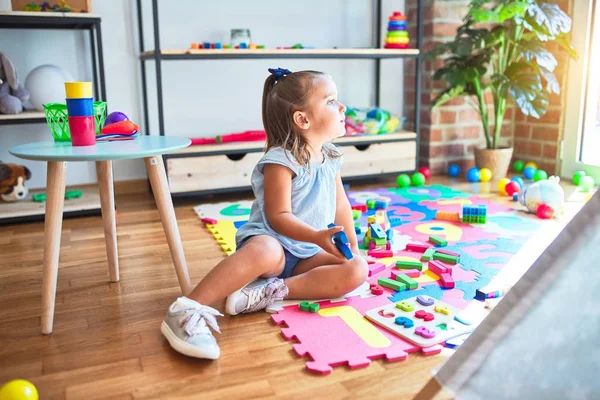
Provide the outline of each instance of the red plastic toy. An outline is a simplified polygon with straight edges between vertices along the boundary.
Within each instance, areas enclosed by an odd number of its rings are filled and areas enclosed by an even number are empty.
[[[506,184],[505,189],[506,193],[511,197],[514,195],[512,194],[518,193],[520,189],[520,186],[518,182],[514,181],[510,181],[510,182]]]
[[[538,206],[537,210],[537,214],[538,218],[543,219],[550,219],[554,217],[555,213],[553,207],[548,204],[544,203]]]

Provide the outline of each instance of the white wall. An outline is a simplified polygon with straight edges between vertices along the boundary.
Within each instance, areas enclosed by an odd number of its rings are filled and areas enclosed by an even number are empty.
[[[167,134],[192,137],[209,136],[262,128],[260,110],[261,91],[268,67],[281,66],[292,70],[307,69],[323,70],[332,75],[338,85],[341,100],[347,105],[363,107],[373,105],[375,62],[368,60],[247,60],[171,61],[163,62],[163,93]],[[241,0],[213,1],[180,0],[176,3],[160,0],[159,4],[161,47],[165,49],[186,49],[192,41],[213,41],[229,42],[230,28],[250,28],[253,42],[264,44],[268,47],[287,46],[300,42],[306,46],[323,47],[369,47],[372,43],[373,2],[361,0],[306,0],[302,3],[265,0],[258,3]],[[108,109],[126,112],[136,123],[143,124],[137,32],[137,11],[133,0],[93,0],[93,12],[102,16],[102,25],[107,86]],[[56,64],[70,72],[76,80],[91,80],[90,52],[87,33],[72,31],[23,31],[0,29],[0,48],[12,58],[20,72],[21,82],[33,68],[41,64]],[[15,144],[52,139],[46,124],[27,125],[0,126],[0,161],[25,163],[32,169],[33,177],[28,186],[35,188],[45,186],[45,163],[19,160],[9,155],[7,149]],[[382,106],[396,113],[402,113],[402,60],[387,60],[382,62]],[[68,166],[67,185],[95,183],[95,166],[90,163],[79,163]],[[115,180],[124,180],[145,178],[142,161],[115,162]],[[148,132],[157,134],[156,100],[154,62],[147,62],[149,106],[152,117]],[[153,48],[151,2],[144,0],[145,40],[146,50]],[[404,0],[387,0],[383,6],[383,32],[387,17],[393,10],[403,10]],[[0,0],[0,10],[10,8],[10,0]]]

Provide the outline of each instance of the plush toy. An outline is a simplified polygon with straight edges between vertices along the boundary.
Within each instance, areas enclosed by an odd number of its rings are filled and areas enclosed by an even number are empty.
[[[552,175],[549,179],[541,180],[521,189],[518,194],[518,199],[520,203],[528,208],[529,212],[536,214],[539,206],[543,204],[551,206],[557,215],[563,213],[564,201],[564,192],[562,188],[559,184],[560,178]]]
[[[28,190],[25,185],[25,181],[31,179],[31,172],[27,167],[14,164],[5,164],[0,162],[0,196],[4,201],[11,202],[24,199],[28,195]]]
[[[23,103],[29,99],[29,93],[19,82],[17,71],[14,65],[8,56],[4,53],[0,51],[0,114],[18,114],[23,112]]]

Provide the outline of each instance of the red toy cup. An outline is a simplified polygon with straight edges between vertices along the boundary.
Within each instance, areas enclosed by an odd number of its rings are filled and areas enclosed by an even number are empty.
[[[71,141],[73,146],[86,146],[95,145],[96,141],[95,123],[94,116],[70,116],[68,120],[70,131]]]

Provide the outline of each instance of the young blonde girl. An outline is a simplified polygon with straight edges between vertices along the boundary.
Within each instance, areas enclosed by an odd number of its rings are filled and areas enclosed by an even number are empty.
[[[345,134],[345,106],[338,101],[337,87],[329,75],[315,71],[291,72],[285,69],[271,69],[264,85],[262,104],[262,118],[267,137],[266,152],[254,169],[251,180],[256,199],[252,206],[249,221],[238,230],[236,237],[237,251],[216,265],[187,297],[180,297],[171,305],[160,329],[175,350],[192,357],[215,359],[220,356],[220,349],[209,327],[219,332],[216,316],[223,315],[209,306],[226,298],[226,312],[232,315],[261,310],[280,299],[313,299],[338,297],[360,286],[367,278],[367,263],[359,254],[350,205],[343,188],[340,175],[341,155],[331,141]],[[354,256],[349,260],[344,258],[332,241],[332,234],[344,230]],[[327,229],[332,221],[337,226]]]

